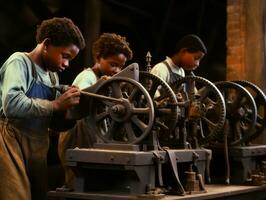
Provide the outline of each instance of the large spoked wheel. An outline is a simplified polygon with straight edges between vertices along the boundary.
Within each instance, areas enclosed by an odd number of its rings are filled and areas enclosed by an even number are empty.
[[[181,79],[173,84],[174,91],[179,98],[183,101],[179,108],[184,109],[184,119],[188,122],[189,128],[188,133],[188,137],[192,134],[202,145],[218,137],[222,130],[224,125],[226,113],[225,105],[224,100],[222,95],[215,85],[206,79],[196,76],[188,76]]]
[[[226,123],[228,127],[224,127],[227,132],[227,141],[229,145],[236,145],[241,144],[247,142],[250,137],[252,136],[254,127],[255,127],[257,115],[257,110],[255,102],[253,98],[249,92],[245,88],[240,85],[236,83],[225,81],[215,83],[221,92],[225,100],[226,106],[226,117],[227,123]],[[221,138],[222,141],[225,138]]]
[[[143,86],[136,81],[125,77],[115,77],[107,80],[97,89],[96,94],[103,95],[107,97],[112,97],[112,100],[98,98],[94,98],[91,102],[90,107],[90,115],[92,118],[93,130],[104,142],[109,143],[132,144],[137,144],[149,134],[152,128],[154,120],[154,107],[149,94]]]
[[[248,140],[247,138],[247,142],[249,142],[256,138],[261,134],[262,134],[265,128],[266,124],[266,97],[264,93],[259,87],[252,83],[248,81],[243,80],[239,80],[237,81],[233,81],[235,82],[238,84],[239,84],[249,91],[249,92],[252,96],[255,102],[257,109],[257,115],[254,132],[252,134]]]
[[[154,127],[159,133],[164,134],[168,134],[175,128],[178,118],[178,107],[177,100],[175,94],[168,84],[160,78],[154,75],[144,71],[140,71],[139,75],[141,84],[143,85],[148,92],[153,101],[155,113],[155,116]]]

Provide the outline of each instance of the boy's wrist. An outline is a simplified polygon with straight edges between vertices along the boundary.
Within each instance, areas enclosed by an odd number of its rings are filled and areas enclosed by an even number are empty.
[[[53,112],[56,111],[61,110],[58,108],[60,108],[58,103],[57,100],[53,100],[55,101],[52,101],[52,106]]]

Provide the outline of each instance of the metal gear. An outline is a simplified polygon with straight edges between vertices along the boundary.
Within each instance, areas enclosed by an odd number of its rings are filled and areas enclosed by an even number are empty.
[[[154,106],[149,94],[141,84],[132,79],[124,77],[114,77],[107,80],[96,90],[96,94],[104,95],[105,96],[114,98],[117,100],[115,101],[97,98],[93,99],[90,103],[90,116],[92,116],[93,131],[106,143],[129,144],[137,144],[149,134],[152,128],[154,121]]]
[[[215,85],[206,79],[196,76],[187,76],[182,78],[174,83],[172,88],[177,96],[179,96],[182,102],[179,102],[181,110],[183,110],[184,115],[183,117],[189,126],[187,133],[189,138],[191,134],[194,140],[198,140],[201,144],[205,144],[221,135],[221,131],[223,128],[226,114],[225,103],[222,95]]]
[[[244,80],[236,80],[238,81],[233,81],[239,84],[249,91],[255,101],[257,109],[257,116],[254,133],[252,135],[251,134],[249,139],[247,139],[247,142],[249,142],[253,140],[263,133],[264,130],[266,125],[266,96],[262,90],[259,87],[252,83],[248,81]]]
[[[162,134],[168,133],[175,128],[178,118],[178,110],[179,110],[176,97],[175,94],[168,84],[160,78],[154,75],[144,71],[140,71],[139,75],[140,79],[140,83],[144,86],[150,95],[153,101],[155,113],[154,129],[158,131]]]
[[[238,145],[247,142],[253,133],[254,128],[256,123],[257,113],[257,108],[254,100],[250,93],[245,88],[238,84],[233,82],[227,81],[216,82],[215,84],[221,92],[224,98],[226,105],[226,118],[228,126],[224,129],[228,131],[227,135],[227,139],[228,145]],[[224,142],[224,138],[220,138],[220,142]]]

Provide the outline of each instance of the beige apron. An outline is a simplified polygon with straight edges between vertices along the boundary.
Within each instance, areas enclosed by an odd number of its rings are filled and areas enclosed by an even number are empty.
[[[31,200],[29,199],[39,200],[46,199],[46,181],[47,177],[46,168],[46,155],[48,150],[49,144],[49,138],[47,132],[46,134],[34,133],[29,130],[18,129],[3,119],[0,119],[0,167],[0,200]]]

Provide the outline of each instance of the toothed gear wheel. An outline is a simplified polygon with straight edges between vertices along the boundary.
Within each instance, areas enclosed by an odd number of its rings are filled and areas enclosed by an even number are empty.
[[[238,84],[233,82],[227,81],[216,82],[215,84],[221,92],[224,98],[226,105],[226,119],[228,123],[228,127],[224,127],[227,132],[227,141],[229,145],[237,145],[242,144],[248,141],[251,136],[252,136],[256,122],[257,114],[257,109],[256,104],[253,98],[249,92],[245,88]],[[220,141],[224,141],[224,138],[221,138]]]
[[[256,104],[257,110],[257,115],[255,127],[254,131],[247,141],[248,142],[252,141],[253,140],[263,133],[264,130],[266,125],[266,96],[262,90],[256,85],[248,81],[242,80],[233,81],[238,84],[239,84],[249,91],[253,98]]]
[[[140,71],[139,75],[140,83],[143,85],[150,95],[153,101],[154,108],[155,114],[154,128],[160,132],[158,133],[166,134],[168,133],[175,128],[178,118],[178,110],[177,100],[174,92],[173,91],[167,83],[157,76],[144,71]]]
[[[208,143],[213,140],[220,137],[224,125],[226,113],[225,104],[224,100],[222,95],[216,86],[208,80],[201,77],[195,76],[187,76],[180,79],[174,83],[172,88],[177,96],[182,96],[183,102],[183,107],[180,103],[180,108],[185,110],[185,115],[184,117],[188,124],[191,124],[191,130],[187,130],[188,138],[191,133],[202,145]]]
[[[91,101],[90,108],[90,116],[92,116],[93,131],[106,143],[129,144],[136,144],[143,140],[151,131],[154,121],[154,106],[149,94],[143,86],[135,80],[123,77],[114,77],[107,80],[96,90],[96,94],[98,94],[114,98],[120,100],[120,102],[109,100],[104,100],[99,98],[95,98]],[[128,88],[132,88],[129,91]]]

